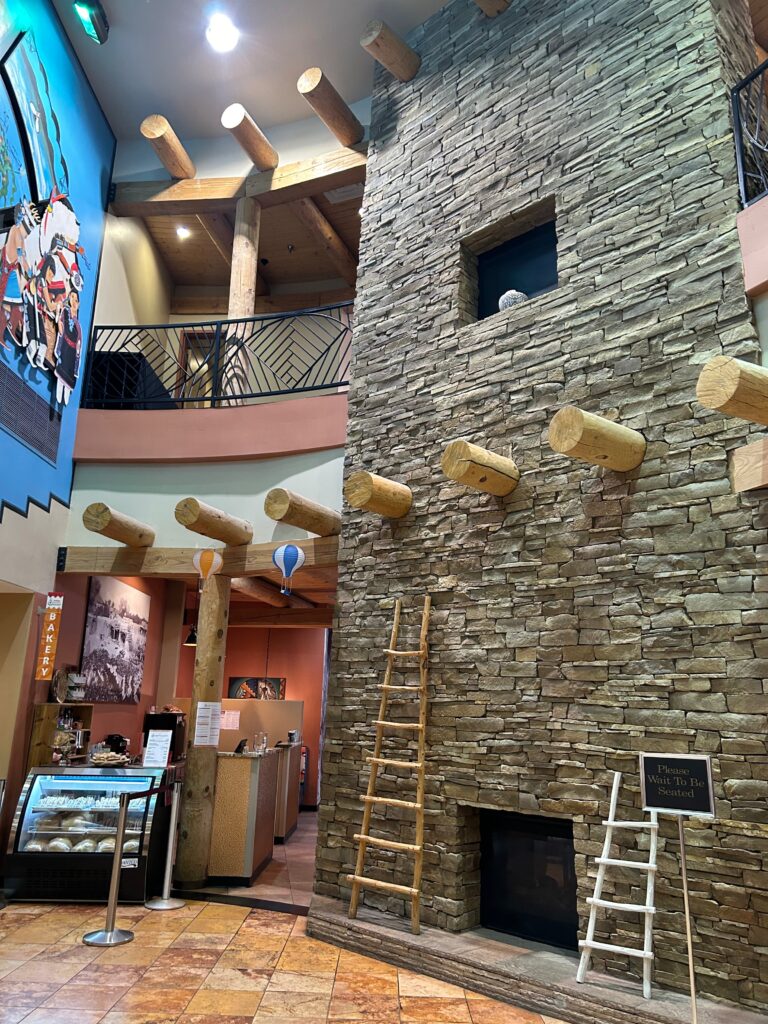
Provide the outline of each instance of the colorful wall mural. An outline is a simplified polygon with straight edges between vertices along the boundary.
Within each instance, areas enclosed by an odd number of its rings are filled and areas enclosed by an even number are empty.
[[[0,468],[0,518],[6,506],[25,514],[30,501],[48,509],[52,497],[67,505],[70,495],[75,427],[94,303],[108,189],[115,146],[114,136],[87,82],[49,0],[0,0]]]

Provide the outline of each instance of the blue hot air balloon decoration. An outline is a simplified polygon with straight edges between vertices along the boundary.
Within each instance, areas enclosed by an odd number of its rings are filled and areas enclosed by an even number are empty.
[[[273,553],[272,559],[275,566],[282,574],[281,594],[291,594],[290,580],[292,576],[305,563],[305,552],[295,544],[288,543],[277,548]]]

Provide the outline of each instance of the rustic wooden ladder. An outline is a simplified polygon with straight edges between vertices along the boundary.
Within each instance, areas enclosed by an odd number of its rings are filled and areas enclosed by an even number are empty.
[[[348,916],[356,918],[361,888],[369,888],[402,895],[411,899],[411,929],[417,935],[420,928],[420,895],[423,864],[426,751],[426,732],[428,701],[428,631],[432,597],[425,595],[418,650],[397,650],[402,606],[401,599],[396,600],[390,645],[384,652],[387,660],[378,719],[374,721],[375,739],[373,755],[365,758],[371,766],[366,795],[361,796],[364,806],[361,830],[353,837],[359,842],[355,873],[346,877],[353,884]],[[366,847],[370,846],[414,855],[412,885],[400,885],[364,876]],[[376,806],[405,808],[415,811],[415,835],[413,843],[398,842],[370,835],[372,812]],[[416,800],[408,800],[380,797],[375,794],[379,766],[409,769],[416,773]],[[382,752],[385,730],[417,733],[417,760],[399,760],[383,757]],[[390,721],[386,718],[390,697],[394,693],[419,693],[419,721],[410,722]],[[392,679],[399,658],[418,662],[419,685],[392,685]]]
[[[643,963],[643,997],[651,999],[651,977],[653,957],[653,928],[658,839],[658,813],[651,810],[649,821],[628,821],[615,819],[622,775],[617,771],[614,776],[608,819],[602,823],[607,827],[601,856],[596,859],[598,870],[593,896],[586,901],[591,906],[586,938],[578,943],[582,951],[577,976],[577,982],[584,982],[593,950],[611,952],[642,959]],[[594,938],[598,909],[644,914],[644,941],[642,949],[597,942]],[[616,867],[646,872],[646,896],[644,905],[616,902],[602,898],[602,892],[607,867]],[[614,829],[648,830],[650,835],[649,860],[636,862],[610,858]]]

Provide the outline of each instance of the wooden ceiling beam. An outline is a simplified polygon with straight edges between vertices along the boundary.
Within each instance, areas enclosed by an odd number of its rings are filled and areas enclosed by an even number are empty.
[[[279,162],[279,157],[277,152],[241,103],[233,103],[226,108],[222,114],[221,121],[222,126],[229,130],[256,167],[261,171],[270,171],[277,167]]]
[[[194,179],[196,174],[195,165],[168,121],[163,115],[157,114],[148,115],[141,123],[140,130],[141,134],[152,146],[163,165],[174,179]]]
[[[510,5],[511,0],[475,0],[477,5],[488,17],[492,18],[506,11]]]
[[[102,502],[96,502],[87,506],[83,513],[82,520],[86,529],[119,542],[133,548],[145,548],[151,546],[155,539],[155,529],[129,516],[119,512]]]
[[[155,548],[101,547],[86,546],[60,548],[56,571],[69,574],[120,576],[139,576],[149,578],[174,578],[195,580],[199,575],[193,561],[200,548]],[[272,559],[273,553],[279,545],[275,542],[216,548],[223,558],[221,574],[233,577],[262,576],[276,572]],[[291,542],[300,545],[305,555],[305,561],[301,571],[315,567],[334,568],[338,562],[338,536],[321,538],[302,538]]]
[[[235,236],[234,228],[225,214],[221,212],[196,215],[196,219],[216,250],[231,270],[232,264],[232,258]],[[256,295],[265,295],[269,293],[269,288],[261,274],[257,274]],[[223,312],[227,311],[226,305]]]
[[[318,66],[305,71],[298,80],[297,87],[299,92],[327,127],[343,146],[350,147],[361,142],[365,133],[365,129],[322,70]]]
[[[421,66],[421,57],[384,22],[380,20],[374,20],[369,23],[360,41],[361,46],[379,63],[401,82],[407,82],[413,79]]]
[[[192,497],[187,497],[177,503],[174,514],[177,522],[191,531],[212,539],[234,546],[251,544],[254,529],[250,523]]]
[[[364,182],[368,147],[361,145],[351,149],[341,149],[319,157],[280,166],[274,170],[241,177],[211,178],[175,181],[131,182],[117,182],[115,188],[115,198],[109,208],[115,216],[141,217],[163,215],[187,215],[234,209],[237,200],[245,195],[258,199],[262,208],[283,204],[341,187]]]
[[[230,606],[228,628],[256,626],[267,628],[331,628],[333,619],[333,606],[318,608],[263,608],[256,605],[243,602],[232,602]]]
[[[311,198],[303,198],[291,204],[291,209],[316,240],[338,272],[340,277],[351,287],[355,287],[357,275],[357,261],[330,222],[320,210]]]
[[[352,287],[325,292],[297,293],[257,297],[254,315],[264,315],[308,309],[350,301],[355,298],[355,291]],[[177,288],[171,300],[171,313],[178,315],[208,315],[213,319],[219,316],[226,316],[228,309],[228,294],[224,291],[216,295],[203,293],[195,294],[194,289],[188,293],[182,292]]]
[[[314,603],[296,594],[284,594],[278,586],[266,580],[256,577],[237,577],[232,579],[232,589],[253,599],[279,608],[311,608],[315,607]]]
[[[265,497],[264,506],[265,515],[274,521],[296,527],[318,535],[322,537],[338,535],[341,530],[341,514],[334,510],[284,488],[272,488]]]

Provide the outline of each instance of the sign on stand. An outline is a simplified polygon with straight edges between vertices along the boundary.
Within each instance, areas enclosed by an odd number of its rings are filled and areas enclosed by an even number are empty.
[[[653,754],[642,753],[640,757],[641,788],[643,809],[673,815],[678,818],[681,870],[684,900],[691,995],[692,1024],[697,1024],[696,990],[684,827],[685,816],[714,819],[714,799],[712,779],[711,758],[707,755]]]
[[[160,767],[164,768],[168,765],[171,744],[173,737],[173,732],[169,730],[149,730],[146,745],[144,751],[142,763],[144,767]]]

